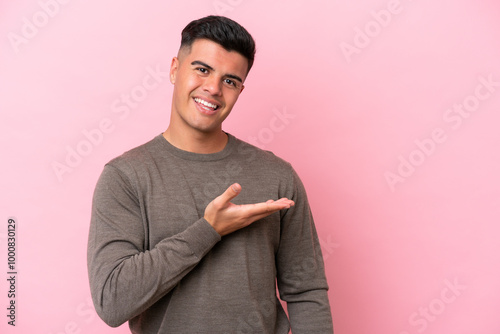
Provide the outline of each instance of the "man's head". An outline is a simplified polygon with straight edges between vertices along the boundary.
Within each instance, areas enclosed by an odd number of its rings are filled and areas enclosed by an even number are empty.
[[[189,23],[182,33],[182,41],[178,56],[173,58],[170,70],[170,81],[174,86],[171,118],[168,133],[175,131],[192,136],[221,134],[222,123],[229,114],[244,88],[244,81],[253,62],[255,51],[255,44],[249,33],[237,23],[224,17],[210,16]]]
[[[253,65],[255,53],[255,43],[252,37],[245,28],[236,22],[228,18],[220,16],[208,16],[191,22],[183,29],[180,49],[186,49],[189,51],[194,41],[198,39],[208,39],[220,45],[227,51],[236,51],[245,57],[248,62],[247,74]]]

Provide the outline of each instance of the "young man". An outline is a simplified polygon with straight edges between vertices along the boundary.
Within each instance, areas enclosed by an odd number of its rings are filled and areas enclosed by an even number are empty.
[[[333,333],[322,255],[303,185],[290,165],[272,154],[252,146],[223,131],[222,125],[244,88],[244,82],[254,60],[255,48],[253,39],[243,27],[226,17],[211,16],[192,22],[183,30],[180,51],[171,63],[170,80],[174,86],[170,122],[167,130],[147,143],[129,151],[107,163],[95,188],[88,248],[88,264],[91,289],[96,311],[109,326],[118,326],[128,320],[132,333],[232,333],[261,333],[284,334],[288,332],[310,334]],[[287,302],[289,319],[276,295],[276,283],[281,299]]]

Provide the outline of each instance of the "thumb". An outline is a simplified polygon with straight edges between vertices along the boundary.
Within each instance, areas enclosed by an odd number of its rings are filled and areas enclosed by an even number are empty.
[[[219,200],[223,203],[220,204],[226,204],[230,202],[233,199],[240,193],[242,188],[240,187],[242,186],[237,183],[235,183],[230,186],[230,188],[229,186],[223,194],[219,196]]]

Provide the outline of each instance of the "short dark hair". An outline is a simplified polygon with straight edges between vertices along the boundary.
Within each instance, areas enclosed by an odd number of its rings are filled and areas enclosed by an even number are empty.
[[[253,64],[256,50],[255,45],[255,41],[245,28],[236,22],[226,17],[212,15],[190,22],[183,30],[181,36],[182,36],[180,49],[185,48],[190,49],[194,41],[198,39],[207,39],[217,43],[228,51],[236,51],[245,57],[248,61],[248,67],[247,74]]]

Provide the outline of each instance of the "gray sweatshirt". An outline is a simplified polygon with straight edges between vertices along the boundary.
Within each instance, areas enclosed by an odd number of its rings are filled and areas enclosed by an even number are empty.
[[[106,164],[95,188],[88,246],[88,266],[91,291],[97,313],[109,325],[115,327],[128,321],[132,333],[204,333],[224,334],[252,333],[286,334],[292,327],[293,334],[332,334],[333,330],[321,249],[303,185],[291,165],[271,153],[259,149],[229,135],[228,143],[222,151],[212,154],[200,154],[179,150],[159,135],[151,141],[127,152]],[[236,204],[256,203],[286,197],[295,201],[295,206],[271,215],[222,238],[203,217],[206,205],[235,182],[241,183],[242,191],[232,202]],[[277,296],[276,285],[281,299],[287,303],[288,318]]]

